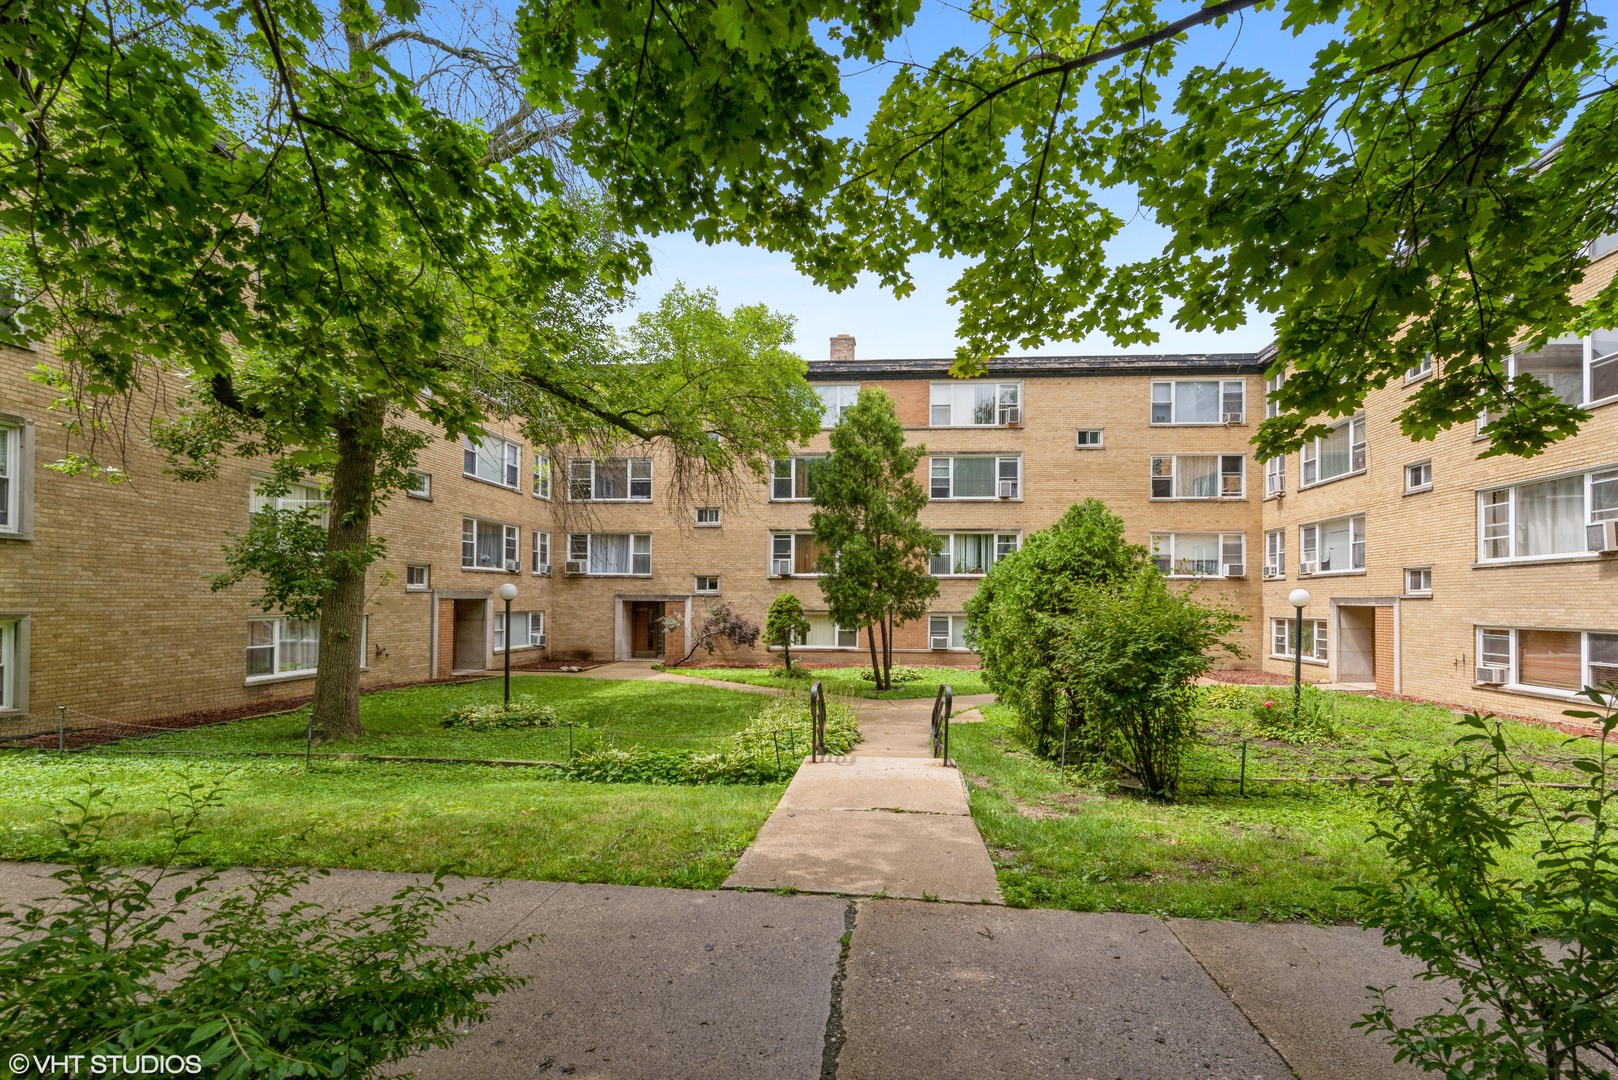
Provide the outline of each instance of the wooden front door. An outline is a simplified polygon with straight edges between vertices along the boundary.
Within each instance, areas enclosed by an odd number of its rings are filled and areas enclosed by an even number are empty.
[[[664,606],[662,602],[631,602],[631,657],[635,659],[662,659],[664,647],[664,632],[661,624]]]

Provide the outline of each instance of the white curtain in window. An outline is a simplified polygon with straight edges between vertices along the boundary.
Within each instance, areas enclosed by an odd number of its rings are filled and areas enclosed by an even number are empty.
[[[499,568],[503,566],[503,531],[500,525],[490,525],[479,522],[476,527],[476,566],[484,568]]]
[[[1517,375],[1531,375],[1546,385],[1562,400],[1570,404],[1580,404],[1583,399],[1583,362],[1584,346],[1581,338],[1574,336],[1557,339],[1549,343],[1539,352],[1517,355],[1513,358]]]
[[[809,614],[807,618],[810,628],[808,633],[801,643],[806,646],[831,648],[836,646],[834,627],[830,616],[826,614]]]
[[[1516,491],[1516,556],[1521,557],[1581,552],[1585,546],[1584,477],[1574,476],[1518,487]]]
[[[1215,456],[1181,456],[1176,459],[1176,497],[1212,498],[1219,494],[1219,458]]]
[[[280,622],[281,644],[279,666],[280,671],[312,670],[318,666],[318,621],[285,619]]]
[[[993,534],[956,534],[954,556],[957,572],[968,573],[982,573],[987,571],[993,560]]]
[[[1318,542],[1317,557],[1320,570],[1345,570],[1354,568],[1352,562],[1350,521],[1347,519],[1323,524],[1318,528]]]
[[[594,574],[629,574],[631,569],[630,550],[630,537],[626,534],[594,534],[591,539],[591,560],[590,571]]]
[[[1216,534],[1177,534],[1174,541],[1175,549],[1174,568],[1176,573],[1208,576],[1217,574],[1220,545],[1220,537]]]
[[[1351,424],[1345,424],[1338,427],[1319,441],[1319,455],[1318,478],[1322,479],[1347,474],[1350,470],[1350,436]]]
[[[1179,423],[1215,423],[1219,421],[1220,385],[1217,381],[1182,382],[1175,383],[1175,421]]]

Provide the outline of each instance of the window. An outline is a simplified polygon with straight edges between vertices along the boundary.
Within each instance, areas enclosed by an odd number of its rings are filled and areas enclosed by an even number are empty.
[[[463,444],[463,475],[515,490],[519,487],[519,446],[502,438],[490,436],[478,441],[466,437]]]
[[[719,527],[721,523],[721,512],[719,507],[697,507],[695,511],[695,526],[700,527]]]
[[[407,565],[405,587],[407,591],[424,591],[430,589],[430,565]]]
[[[1366,464],[1365,417],[1363,413],[1339,422],[1330,433],[1303,444],[1301,451],[1301,467],[1300,486],[1305,487],[1365,471]]]
[[[1477,653],[1479,666],[1504,669],[1508,686],[1573,695],[1587,685],[1600,686],[1618,683],[1618,633],[1540,629],[1479,628]]]
[[[1020,398],[1021,384],[1015,382],[1003,383],[954,381],[945,383],[932,383],[930,389],[930,422],[933,427],[998,426],[1021,422]]]
[[[20,425],[0,416],[0,534],[22,534],[22,490],[25,473],[22,451],[25,429]]]
[[[1424,461],[1405,466],[1405,493],[1414,493],[1431,490],[1432,486],[1432,461]]]
[[[822,428],[834,428],[841,420],[846,410],[855,404],[860,388],[859,384],[835,384],[814,387],[823,404]]]
[[[1245,383],[1241,380],[1172,380],[1152,382],[1150,420],[1153,425],[1172,424],[1216,424],[1228,422],[1237,423],[1245,421]]]
[[[551,574],[551,533],[537,530],[532,533],[533,544],[532,573],[536,575],[545,576]]]
[[[463,518],[462,553],[462,569],[516,571],[520,570],[519,555],[520,538],[518,526],[488,522],[473,518]]]
[[[1301,526],[1300,534],[1299,574],[1321,574],[1365,570],[1365,519],[1363,514]]]
[[[569,499],[573,501],[649,501],[652,497],[652,459],[648,457],[621,458],[574,459],[569,462]]]
[[[942,535],[943,549],[931,557],[930,572],[935,576],[968,575],[982,575],[999,560],[1017,549],[1019,535],[1015,533],[947,533]]]
[[[1480,561],[1493,561],[1581,554],[1587,550],[1586,525],[1618,519],[1618,468],[1594,473],[1561,477],[1480,493]]]
[[[1302,629],[1302,656],[1304,660],[1325,663],[1328,659],[1327,626],[1325,620],[1304,619]],[[1293,647],[1296,639],[1298,619],[1272,619],[1271,655],[1278,658],[1294,658]]]
[[[1618,396],[1618,330],[1598,330],[1587,340],[1588,368],[1588,385],[1586,401],[1595,402]]]
[[[314,483],[298,482],[287,484],[285,492],[278,496],[270,496],[267,489],[275,483],[268,477],[258,477],[255,482],[250,501],[250,513],[268,511],[297,511],[317,509],[321,511],[318,519],[324,524],[327,501],[320,485]]]
[[[301,620],[280,617],[249,619],[246,655],[246,676],[248,681],[286,676],[315,674],[318,666],[319,626],[318,620]],[[362,657],[364,647],[362,634]]]
[[[856,628],[844,628],[833,623],[829,614],[819,613],[806,614],[810,629],[794,645],[809,648],[835,648],[852,649],[857,647],[858,632]]]
[[[534,497],[550,501],[552,489],[551,461],[548,454],[535,453],[533,463],[532,492]]]
[[[1273,418],[1280,415],[1282,410],[1276,396],[1286,381],[1286,377],[1283,373],[1267,378],[1266,383],[1266,418]]]
[[[1405,593],[1412,595],[1430,595],[1432,591],[1432,571],[1430,567],[1413,567],[1405,569]]]
[[[408,474],[408,480],[406,491],[408,497],[431,500],[431,477],[430,473],[418,470],[411,470]]]
[[[1151,499],[1193,499],[1242,498],[1245,494],[1245,477],[1244,458],[1240,455],[1174,455],[1151,458]]]
[[[520,649],[544,645],[544,612],[513,612],[511,616],[511,636],[513,651]],[[507,636],[504,611],[495,611],[494,616],[493,639],[493,651],[503,653],[506,649]]]
[[[1096,429],[1078,429],[1076,436],[1076,446],[1080,449],[1104,448],[1104,429],[1098,428]]]
[[[1410,368],[1406,371],[1404,380],[1407,385],[1425,378],[1432,373],[1434,366],[1432,354],[1426,353],[1421,359],[1416,366]]]
[[[929,495],[932,500],[955,499],[1020,498],[1021,456],[958,456],[931,458]]]
[[[1267,580],[1284,578],[1286,571],[1285,538],[1285,530],[1279,529],[1265,532],[1265,555],[1263,571],[1263,578]]]
[[[21,711],[24,690],[21,672],[20,619],[0,619],[0,711]]]
[[[824,466],[826,459],[821,456],[775,459],[773,466],[771,499],[777,501],[804,500],[812,498],[816,487],[814,478]]]
[[[607,576],[649,576],[652,571],[650,534],[576,533],[569,536],[569,561],[582,563],[587,574]]]
[[[802,575],[812,575],[821,573],[821,563],[828,553],[826,548],[814,541],[811,532],[772,533],[770,553],[770,575],[776,577]]]
[[[943,647],[953,650],[963,650],[967,647],[964,639],[965,615],[929,615],[929,648]]]
[[[1164,575],[1174,577],[1245,577],[1245,533],[1152,533],[1150,539],[1153,562]]]
[[[1265,461],[1265,494],[1267,498],[1285,494],[1285,466],[1286,460],[1284,456],[1278,456]]]
[[[1531,375],[1546,386],[1560,399],[1570,405],[1578,405],[1584,401],[1584,341],[1576,336],[1565,336],[1548,342],[1540,350],[1525,353],[1514,352],[1509,359],[1508,370],[1513,379]]]
[[[694,579],[694,592],[700,594],[718,594],[720,590],[720,578],[716,575],[697,575]]]

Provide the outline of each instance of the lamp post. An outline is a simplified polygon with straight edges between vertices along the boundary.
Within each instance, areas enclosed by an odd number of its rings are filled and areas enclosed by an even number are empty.
[[[1294,702],[1294,717],[1298,714],[1301,704],[1302,617],[1303,610],[1310,602],[1312,598],[1308,590],[1303,588],[1297,588],[1289,594],[1288,600],[1296,608],[1296,623],[1294,647],[1295,669]]]
[[[511,605],[518,595],[518,589],[514,584],[506,583],[499,588],[498,593],[505,606],[504,624],[504,707],[509,710],[510,694],[510,660],[513,642],[511,611]]]

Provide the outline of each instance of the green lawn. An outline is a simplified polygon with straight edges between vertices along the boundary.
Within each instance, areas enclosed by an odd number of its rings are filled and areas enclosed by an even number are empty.
[[[512,692],[555,707],[561,719],[581,726],[573,732],[575,748],[644,746],[664,750],[710,750],[723,738],[739,730],[765,704],[759,695],[698,686],[546,676],[514,676]],[[568,757],[569,732],[563,728],[481,732],[441,728],[442,717],[457,704],[500,702],[503,688],[500,678],[469,683],[434,685],[368,694],[361,698],[361,716],[367,735],[361,740],[328,744],[316,751],[459,758],[560,761]],[[303,751],[308,713],[301,711],[209,726],[119,745],[118,749],[181,750],[190,752]]]
[[[973,814],[996,862],[1003,894],[1014,905],[1226,919],[1341,921],[1354,917],[1356,901],[1339,887],[1386,877],[1381,848],[1367,841],[1374,803],[1368,791],[1327,783],[1255,783],[1239,798],[1234,782],[1244,731],[1241,710],[1205,710],[1199,727],[1207,740],[1189,755],[1182,797],[1172,805],[1062,782],[1055,766],[1025,754],[1013,735],[1014,715],[1007,706],[990,706],[983,722],[952,727],[951,749],[969,783]],[[1303,748],[1249,738],[1248,776],[1332,776],[1375,772],[1368,755],[1383,750],[1417,761],[1449,752],[1458,728],[1454,714],[1440,708],[1338,695],[1338,738],[1326,745]],[[1545,727],[1507,722],[1507,733],[1539,767],[1540,779],[1568,779],[1566,736]]]
[[[856,667],[812,668],[807,678],[785,678],[780,667],[765,668],[668,668],[673,673],[752,685],[807,690],[814,680],[822,681],[827,692],[866,698],[895,699],[930,698],[936,695],[941,684],[949,683],[955,696],[991,693],[979,670],[942,667],[919,667],[922,678],[896,686],[891,691],[876,692],[872,681],[860,677],[860,669]]]
[[[296,712],[197,728],[65,756],[33,751],[0,752],[0,859],[50,859],[58,841],[52,822],[69,801],[100,787],[124,815],[112,826],[108,860],[140,863],[158,856],[165,799],[194,781],[224,788],[223,805],[208,812],[193,862],[208,865],[303,865],[402,871],[452,870],[475,875],[702,888],[718,887],[777,803],[785,784],[686,786],[590,783],[538,778],[536,770],[461,764],[399,763],[316,758],[307,770],[300,757],[238,757],[233,751],[302,751],[306,713]],[[607,744],[673,750],[714,749],[772,700],[755,694],[676,684],[524,676],[513,687],[555,707],[563,719],[591,725],[576,732],[579,748]],[[455,704],[500,700],[500,680],[379,692],[361,698],[366,738],[328,748],[340,752],[534,760],[566,759],[567,731],[472,732],[442,729],[438,721]]]

